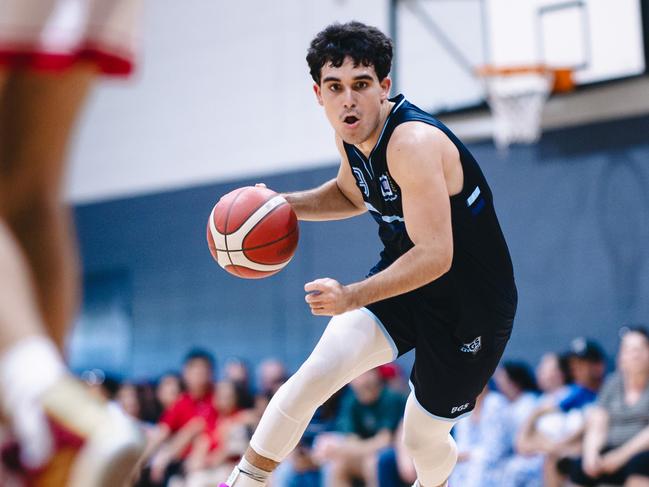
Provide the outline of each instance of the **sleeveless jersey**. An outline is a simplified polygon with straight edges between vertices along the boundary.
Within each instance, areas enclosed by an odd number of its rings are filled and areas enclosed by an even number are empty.
[[[463,190],[450,198],[454,253],[450,271],[422,288],[429,297],[456,297],[455,301],[470,305],[477,299],[499,301],[503,298],[510,302],[516,299],[512,265],[508,249],[494,209],[491,191],[481,170],[473,156],[460,140],[441,122],[405,99],[402,94],[390,100],[394,104],[375,146],[368,158],[354,145],[344,143],[345,151],[359,190],[371,215],[379,225],[379,236],[384,246],[379,263],[370,271],[370,275],[385,269],[413,246],[406,230],[402,208],[401,189],[389,172],[386,155],[388,143],[395,128],[401,123],[416,121],[431,125],[442,131],[458,149],[463,172]]]

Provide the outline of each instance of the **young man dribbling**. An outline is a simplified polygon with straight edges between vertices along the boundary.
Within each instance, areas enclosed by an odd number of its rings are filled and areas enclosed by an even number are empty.
[[[315,189],[284,195],[301,220],[336,220],[369,212],[379,225],[379,236],[385,246],[378,263],[363,281],[345,285],[327,277],[305,284],[306,301],[315,315],[333,316],[310,357],[271,400],[252,439],[246,455],[222,487],[257,487],[265,485],[270,473],[296,445],[317,407],[337,390],[362,373],[415,349],[416,357],[411,376],[411,392],[405,408],[403,440],[416,468],[419,487],[444,487],[458,457],[450,431],[456,421],[472,411],[476,399],[496,367],[511,333],[517,299],[511,259],[494,210],[491,191],[474,157],[446,126],[399,95],[389,99],[392,43],[380,30],[357,22],[329,25],[313,39],[307,56],[316,96],[336,134],[336,143],[342,159],[337,177]]]

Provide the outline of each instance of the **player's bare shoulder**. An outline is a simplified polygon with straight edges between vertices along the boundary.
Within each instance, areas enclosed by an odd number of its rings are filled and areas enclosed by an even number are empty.
[[[396,127],[390,138],[387,149],[388,156],[397,156],[403,152],[411,154],[421,151],[429,153],[433,150],[438,152],[439,156],[444,157],[459,156],[458,150],[445,133],[436,127],[427,123],[416,121],[411,121],[400,124]]]
[[[459,152],[456,146],[444,132],[435,126],[420,121],[412,121],[403,123],[396,127],[389,141],[386,152],[389,166],[392,172],[394,165],[409,166],[416,167],[416,160],[426,164],[441,165],[450,195],[458,194],[461,190],[463,183],[463,175]]]

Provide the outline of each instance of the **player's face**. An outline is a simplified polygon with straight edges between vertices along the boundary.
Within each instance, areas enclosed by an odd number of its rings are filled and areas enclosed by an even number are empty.
[[[313,85],[319,104],[324,107],[327,118],[338,135],[346,142],[350,144],[361,144],[376,135],[379,129],[382,104],[387,100],[391,83],[389,78],[379,81],[373,66],[354,65],[353,59],[347,57],[340,67],[335,67],[329,64],[324,66],[321,71],[321,85]]]

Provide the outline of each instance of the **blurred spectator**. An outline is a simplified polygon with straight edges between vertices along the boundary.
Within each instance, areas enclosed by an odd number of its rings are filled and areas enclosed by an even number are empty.
[[[157,398],[156,397],[156,392],[154,384],[150,382],[146,382],[144,383],[138,384],[137,390],[140,407],[140,419],[148,425],[153,425],[157,424],[163,411],[162,407]]]
[[[241,406],[246,409],[254,407],[254,399],[251,392],[252,388],[250,380],[250,370],[248,365],[243,359],[237,358],[231,358],[226,361],[224,373],[224,380],[231,382],[237,387],[238,399]]]
[[[123,383],[118,389],[115,397],[116,401],[123,411],[127,413],[131,417],[139,420],[141,411],[139,399],[136,385],[129,383]]]
[[[140,419],[147,424],[158,424],[163,413],[175,403],[183,390],[182,380],[179,374],[171,372],[167,372],[160,377],[157,382],[140,384],[138,388],[138,394],[140,406]]]
[[[509,446],[507,417],[505,413],[508,407],[508,401],[502,394],[489,390],[488,385],[477,398],[475,408],[471,415],[458,421],[453,431],[458,448],[458,461],[449,483],[454,486],[469,487],[500,487],[501,473],[504,464],[511,452]]]
[[[266,396],[270,395],[272,396],[287,379],[289,375],[283,363],[276,359],[268,359],[260,363],[258,368],[259,384],[258,395]]]
[[[224,379],[243,386],[247,389],[251,389],[250,370],[249,366],[243,359],[236,357],[232,357],[226,360],[224,368]]]
[[[240,386],[230,381],[220,381],[217,386],[214,403],[219,415],[219,419],[214,428],[206,431],[200,435],[194,440],[191,451],[185,463],[185,470],[189,473],[185,487],[209,487],[218,484],[223,477],[228,475],[245,451],[251,436],[251,427],[257,422],[254,412],[241,406]]]
[[[407,395],[410,391],[409,385],[401,367],[395,361],[378,367],[379,373],[386,386],[393,391]]]
[[[417,477],[413,462],[408,454],[406,453],[403,441],[403,421],[400,421],[399,425],[395,433],[392,446],[379,451],[377,463],[378,487],[407,487],[413,485]]]
[[[508,400],[508,405],[505,411],[505,449],[508,453],[502,471],[502,477],[499,485],[503,487],[532,487],[541,486],[543,458],[539,455],[531,456],[524,456],[516,454],[514,447],[514,441],[527,418],[531,415],[537,405],[538,399],[536,381],[529,366],[523,362],[517,361],[506,361],[496,372],[494,376],[498,389]]]
[[[394,433],[403,415],[406,398],[385,387],[377,369],[372,369],[353,380],[350,385],[353,393],[344,398],[341,408],[338,426],[339,434],[327,433],[318,436],[314,445],[314,458],[321,463],[327,462],[327,468],[325,485],[339,487],[351,485],[354,480],[363,481],[367,487],[377,486],[377,453],[392,444]]]
[[[214,428],[219,415],[213,403],[214,389],[213,385],[214,369],[214,359],[209,352],[197,349],[190,352],[184,360],[182,376],[186,390],[163,414],[154,437],[151,441],[147,452],[148,456],[154,453],[150,466],[145,472],[139,485],[145,486],[154,485],[165,485],[171,477],[181,472],[183,460],[188,456],[192,441],[203,432]]]
[[[627,330],[622,338],[618,356],[617,371],[608,379],[601,392],[597,403],[588,416],[583,451],[583,458],[572,462],[569,471],[572,482],[581,486],[592,486],[604,484],[623,485],[627,487],[649,487],[649,332],[644,327],[636,327]]]
[[[572,342],[571,351],[565,355],[545,354],[537,371],[538,382],[544,393],[537,407],[523,424],[516,440],[516,449],[518,454],[528,456],[543,454],[543,475],[545,487],[559,487],[564,483],[564,478],[557,469],[557,462],[560,458],[579,454],[584,425],[584,410],[594,399],[595,395],[587,386],[592,387],[601,382],[601,375],[604,371],[603,362],[603,354],[597,345],[582,339],[578,339]],[[568,384],[571,377],[571,370],[575,370],[582,384]]]
[[[569,355],[561,355],[551,352],[543,354],[535,371],[537,384],[543,395],[540,402],[553,403],[566,397],[570,389],[570,385],[572,382],[572,376],[570,372]]]
[[[573,378],[574,382],[570,392],[558,405],[559,409],[565,412],[569,411],[574,408],[581,408],[595,401],[597,394],[601,387],[606,373],[606,357],[601,347],[595,342],[585,338],[581,337],[573,340],[568,353],[570,372]]]
[[[167,373],[160,377],[155,392],[156,398],[159,402],[163,412],[170,408],[177,400],[183,391],[183,386],[181,378],[177,373]]]

